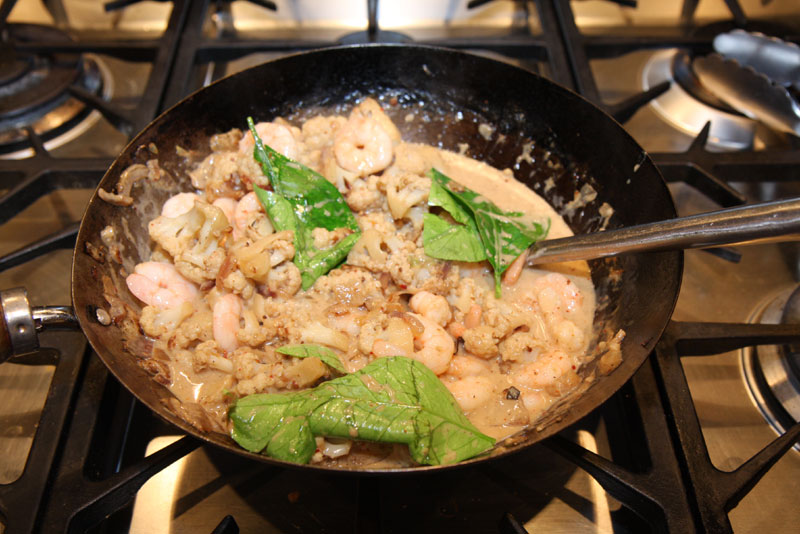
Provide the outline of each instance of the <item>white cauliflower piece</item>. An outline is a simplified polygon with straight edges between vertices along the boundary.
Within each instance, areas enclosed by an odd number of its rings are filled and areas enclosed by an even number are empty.
[[[183,302],[181,305],[166,309],[162,309],[152,306],[145,306],[142,311],[139,321],[141,327],[145,334],[153,338],[158,338],[174,331],[182,322],[194,312],[194,308],[190,302]]]
[[[223,211],[218,207],[202,202],[196,202],[193,208],[186,213],[177,217],[160,216],[149,223],[149,234],[153,240],[172,256],[176,269],[189,280],[202,285],[203,281],[215,279],[227,254],[221,244],[224,238],[230,233],[231,227]]]
[[[349,346],[349,339],[347,335],[341,332],[332,329],[325,326],[320,323],[315,321],[302,329],[301,334],[301,340],[305,343],[320,344],[339,349],[340,350],[346,352]]]
[[[259,283],[266,283],[271,269],[293,258],[295,253],[293,242],[293,232],[288,230],[269,235],[256,241],[246,241],[237,243],[234,253],[240,271],[247,277]]]
[[[397,174],[393,173],[388,176],[386,184],[386,196],[390,212],[395,220],[399,220],[406,217],[411,207],[420,204],[427,202],[431,184],[430,178],[408,173]]]
[[[267,276],[267,286],[271,293],[288,297],[292,296],[298,292],[302,284],[302,278],[299,270],[292,262],[286,262],[270,270]]]

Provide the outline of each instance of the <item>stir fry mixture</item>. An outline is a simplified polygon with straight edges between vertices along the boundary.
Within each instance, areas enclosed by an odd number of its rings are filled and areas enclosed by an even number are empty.
[[[316,116],[297,126],[280,119],[255,125],[252,131],[235,129],[210,139],[212,151],[190,174],[194,191],[173,195],[148,227],[153,244],[151,260],[138,264],[126,280],[131,293],[144,303],[139,320],[141,330],[153,340],[157,379],[167,385],[185,408],[184,416],[201,429],[231,434],[244,448],[295,462],[321,462],[369,451],[363,440],[402,444],[407,463],[449,464],[483,452],[500,440],[534,424],[548,408],[583,382],[578,369],[587,362],[595,300],[587,264],[578,262],[537,270],[525,266],[525,250],[535,239],[569,236],[567,225],[539,196],[504,172],[450,151],[406,142],[375,100],[365,99],[347,116]]]

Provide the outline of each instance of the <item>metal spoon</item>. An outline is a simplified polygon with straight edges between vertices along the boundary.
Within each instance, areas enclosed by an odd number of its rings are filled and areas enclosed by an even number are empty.
[[[600,258],[638,252],[703,248],[742,243],[778,237],[783,241],[800,240],[800,204],[800,198],[726,209],[703,214],[558,239],[540,241],[530,248],[527,265]]]

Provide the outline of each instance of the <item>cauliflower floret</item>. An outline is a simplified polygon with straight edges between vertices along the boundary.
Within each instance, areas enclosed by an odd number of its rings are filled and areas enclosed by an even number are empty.
[[[212,314],[211,309],[206,306],[197,310],[180,324],[169,341],[169,345],[183,349],[187,348],[196,341],[202,342],[212,339]]]
[[[220,244],[230,231],[231,227],[223,211],[218,207],[198,201],[190,211],[177,217],[160,216],[149,223],[149,233],[152,239],[173,257],[176,268],[180,273],[193,282],[200,284],[207,280],[214,280],[227,255]]]
[[[364,270],[347,268],[333,270],[327,275],[319,278],[309,292],[309,296],[318,295],[321,299],[330,300],[352,307],[362,306],[369,297],[382,297],[382,290],[380,282]]]
[[[467,351],[474,355],[487,359],[497,355],[498,353],[498,339],[494,335],[494,331],[490,326],[484,325],[466,330],[463,335],[464,347]]]
[[[255,288],[253,283],[245,277],[239,269],[233,271],[223,278],[222,283],[223,288],[228,290],[233,293],[240,295],[244,300],[251,298],[255,292]]]
[[[362,353],[367,355],[371,354],[374,343],[378,340],[388,325],[388,316],[382,313],[374,313],[369,315],[367,320],[362,323],[358,338],[358,350]]]
[[[288,297],[292,296],[298,292],[302,284],[302,279],[299,269],[292,263],[286,262],[270,270],[267,276],[267,285],[271,293]]]
[[[346,352],[349,346],[349,337],[343,333],[327,327],[316,321],[302,328],[301,335],[301,339],[303,343],[319,344],[339,349]]]
[[[234,372],[234,365],[232,361],[222,356],[223,352],[215,340],[208,340],[197,345],[191,354],[193,371],[199,373],[208,369],[215,369],[230,374]]]
[[[272,320],[265,318],[259,318],[251,309],[244,309],[241,316],[244,322],[244,327],[237,332],[237,339],[242,343],[254,347],[263,346],[266,341],[276,337],[277,331]]]
[[[265,186],[268,182],[259,166],[250,153],[238,152],[238,145],[236,150],[225,152],[215,152],[206,157],[197,168],[190,172],[190,177],[194,186],[205,191],[207,200],[211,202],[221,197],[230,197],[238,200],[252,188],[251,183]]]
[[[266,282],[271,269],[294,257],[295,251],[293,244],[293,231],[287,230],[266,236],[254,242],[247,240],[238,244],[234,250],[239,269],[245,276],[259,283]]]
[[[176,329],[181,322],[192,314],[194,309],[190,302],[183,302],[181,305],[163,310],[153,306],[145,306],[142,311],[139,322],[145,334],[153,338],[158,338],[167,334]]]
[[[338,228],[331,231],[321,227],[317,227],[312,230],[313,245],[318,250],[324,250],[332,247],[347,236],[353,233],[349,228]]]
[[[500,352],[504,361],[533,361],[543,349],[546,349],[546,345],[531,332],[515,332],[502,341],[499,346]]]
[[[430,178],[409,173],[390,173],[386,182],[386,195],[388,206],[393,218],[397,220],[403,219],[408,213],[411,207],[427,201],[431,186],[431,182]]]
[[[359,181],[354,183],[352,189],[346,193],[346,202],[351,209],[356,212],[361,212],[372,209],[378,209],[382,207],[384,203],[384,196],[378,188],[379,178],[373,175],[368,177],[365,181]]]

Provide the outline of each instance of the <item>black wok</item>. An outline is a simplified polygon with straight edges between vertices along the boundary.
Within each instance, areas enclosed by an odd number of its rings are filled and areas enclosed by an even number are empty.
[[[671,218],[676,214],[665,183],[647,155],[613,119],[581,97],[531,73],[497,61],[457,51],[418,46],[373,45],[320,50],[279,59],[228,77],[196,92],[157,118],[127,146],[102,179],[99,188],[112,192],[128,165],[154,159],[165,173],[158,182],[139,183],[132,188],[133,206],[121,207],[105,202],[95,193],[87,209],[78,236],[72,271],[72,300],[81,329],[112,373],[146,406],[187,433],[247,457],[273,463],[281,463],[243,450],[225,435],[201,432],[176,415],[169,391],[150,377],[131,352],[142,354],[143,340],[99,321],[97,309],[108,309],[101,280],[104,276],[113,281],[118,296],[134,309],[141,305],[127,291],[123,275],[150,256],[147,222],[158,215],[162,202],[177,191],[192,189],[185,172],[187,161],[207,154],[209,136],[242,126],[249,114],[259,121],[281,116],[294,117],[321,109],[343,112],[363,96],[384,97],[383,104],[408,140],[425,142],[458,151],[460,143],[468,143],[468,155],[499,168],[513,168],[515,175],[558,208],[573,200],[577,191],[597,191],[596,199],[565,213],[565,218],[576,234],[597,231],[603,223],[599,207],[606,203],[615,209],[609,227],[627,226]],[[599,342],[624,328],[623,363],[607,376],[596,376],[587,391],[551,411],[540,426],[501,444],[490,454],[464,463],[474,463],[522,449],[565,428],[598,407],[634,374],[663,332],[677,299],[682,271],[682,253],[673,251],[639,254],[590,262],[599,307],[594,321]],[[102,246],[100,231],[111,224],[122,246],[120,264],[109,253],[101,262],[86,249]],[[419,115],[413,122],[402,120],[412,109]],[[525,145],[533,140],[534,148],[526,158]],[[443,467],[420,467],[412,471],[439,469]],[[593,373],[593,363],[582,372]]]

